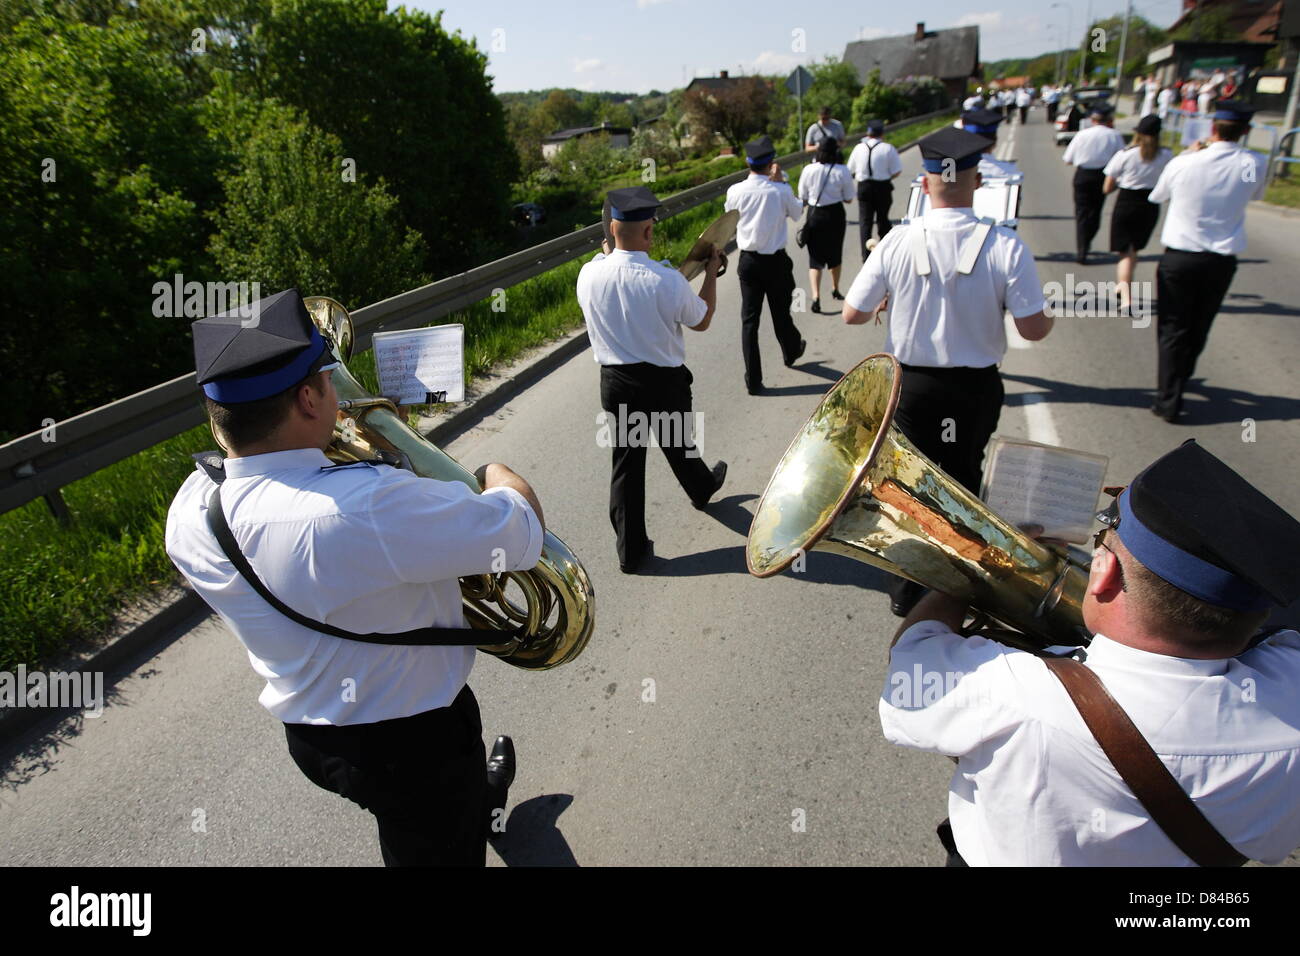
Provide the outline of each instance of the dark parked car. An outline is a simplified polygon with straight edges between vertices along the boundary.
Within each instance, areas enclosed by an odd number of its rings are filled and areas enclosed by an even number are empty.
[[[1097,99],[1112,97],[1113,91],[1109,86],[1090,86],[1076,88],[1069,97],[1061,103],[1056,122],[1055,141],[1057,145],[1066,145],[1077,131],[1090,125],[1088,115],[1092,105]]]
[[[513,205],[512,220],[516,226],[530,227],[546,222],[546,210],[540,205],[533,202],[526,202]]]

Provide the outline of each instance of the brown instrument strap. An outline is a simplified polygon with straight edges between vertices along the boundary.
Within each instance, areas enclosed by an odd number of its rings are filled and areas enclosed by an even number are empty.
[[[1093,671],[1072,658],[1043,658],[1047,667],[1062,683],[1089,729],[1114,767],[1154,821],[1180,850],[1201,867],[1238,867],[1249,860],[1224,839],[1198,808]]]

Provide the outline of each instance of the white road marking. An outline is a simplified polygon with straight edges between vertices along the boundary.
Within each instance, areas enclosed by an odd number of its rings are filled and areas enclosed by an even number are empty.
[[[1051,413],[1047,392],[1025,393],[1022,406],[1025,414],[1026,425],[1029,439],[1043,444],[1061,446],[1061,441]]]

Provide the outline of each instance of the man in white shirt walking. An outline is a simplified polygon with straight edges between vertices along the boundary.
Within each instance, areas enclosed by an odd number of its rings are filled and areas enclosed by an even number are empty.
[[[795,326],[790,311],[795,283],[792,261],[786,251],[787,221],[797,221],[803,213],[801,204],[784,178],[770,137],[764,136],[745,145],[749,177],[728,189],[724,205],[725,211],[738,210],[737,242],[740,253],[737,271],[742,296],[742,354],[744,359],[746,388],[751,395],[764,395],[763,373],[758,338],[758,331],[765,297],[771,314],[773,329],[781,349],[784,363],[789,368],[805,353],[806,343]]]
[[[1246,250],[1245,215],[1249,200],[1262,198],[1266,187],[1266,160],[1239,143],[1248,131],[1254,108],[1242,102],[1223,100],[1214,116],[1209,144],[1198,144],[1169,161],[1148,198],[1151,203],[1169,203],[1160,238],[1166,249],[1157,267],[1158,384],[1152,413],[1173,423],[1182,412],[1182,397],[1206,342],[1213,322],[1235,274],[1238,255]]]
[[[458,577],[535,566],[543,547],[544,519],[537,497],[527,482],[501,464],[489,464],[477,472],[482,495],[458,481],[440,481],[374,462],[332,466],[325,455],[340,410],[330,371],[338,364],[295,289],[258,301],[259,322],[245,328],[237,314],[205,318],[193,323],[196,366],[212,428],[229,457],[207,452],[177,494],[167,516],[166,547],[169,557],[246,648],[254,670],[266,681],[260,701],[283,725],[292,758],[311,781],[360,805],[375,815],[386,865],[484,865],[490,817],[503,807],[516,768],[512,742],[500,736],[485,768],[479,708],[467,681],[483,632],[466,629]]]
[[[1068,683],[1041,658],[982,637],[961,635],[966,605],[937,591],[926,596],[899,627],[879,708],[884,735],[896,745],[954,757],[946,823],[939,828],[952,866],[1154,866],[1239,865],[1248,858],[1278,864],[1300,843],[1300,639],[1295,630],[1259,630],[1271,610],[1300,598],[1300,574],[1293,556],[1300,548],[1300,524],[1213,455],[1190,441],[1147,467],[1102,514],[1081,611],[1092,642],[1072,661],[1053,664],[1103,684],[1082,705],[1106,721],[1086,722]],[[1125,720],[1104,703],[1111,698],[1137,729],[1125,747],[1104,749],[1090,727],[1109,729]],[[1121,770],[1145,752],[1150,770],[1142,776]]]
[[[874,220],[878,239],[883,239],[891,229],[890,210],[892,204],[893,180],[902,172],[901,159],[896,148],[883,140],[884,126],[883,120],[873,119],[866,124],[866,136],[855,146],[846,164],[855,181],[859,203],[860,251],[865,260]]]
[[[1091,107],[1091,125],[1075,134],[1065,150],[1063,162],[1077,166],[1073,183],[1076,218],[1077,263],[1085,265],[1092,241],[1099,229],[1104,199],[1104,168],[1114,154],[1124,148],[1124,138],[1113,126],[1112,106],[1105,98],[1094,101]]]
[[[583,265],[577,281],[577,297],[588,326],[594,360],[601,365],[600,390],[604,426],[611,438],[612,456],[609,510],[621,569],[625,574],[653,570],[655,554],[645,526],[645,464],[650,431],[644,423],[655,425],[654,436],[681,487],[696,508],[703,509],[725,480],[726,462],[709,469],[693,442],[692,376],[685,364],[684,327],[701,333],[709,328],[716,304],[716,277],[721,261],[721,250],[714,249],[698,296],[680,272],[650,258],[655,215],[662,204],[646,186],[612,190],[608,195],[614,248]]]
[[[973,214],[973,195],[981,180],[977,166],[988,139],[948,127],[921,140],[920,146],[930,207],[920,219],[892,230],[878,245],[849,290],[843,315],[847,324],[880,321],[879,310],[887,299],[889,316],[884,350],[897,356],[902,368],[901,391],[894,422],[919,450],[976,495],[979,491],[985,446],[996,428],[1005,391],[997,368],[1007,349],[1004,314],[1009,309],[1020,334],[1030,340],[1041,340],[1051,329],[1032,253],[1014,230],[982,223]],[[899,577],[891,587],[891,610],[901,616],[909,611],[923,589]]]

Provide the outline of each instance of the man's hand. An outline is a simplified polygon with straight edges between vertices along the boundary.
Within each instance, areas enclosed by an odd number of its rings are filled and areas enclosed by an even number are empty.
[[[888,309],[889,301],[889,295],[887,292],[880,304],[872,311],[872,317],[877,325],[881,324],[881,315]]]
[[[481,466],[473,475],[483,490],[498,487],[507,487],[519,492],[529,503],[543,528],[545,528],[545,519],[540,503],[533,489],[523,478],[502,463],[491,463]]]
[[[707,269],[708,273],[712,275],[716,278],[724,274],[727,260],[721,249],[715,245],[712,249]]]

